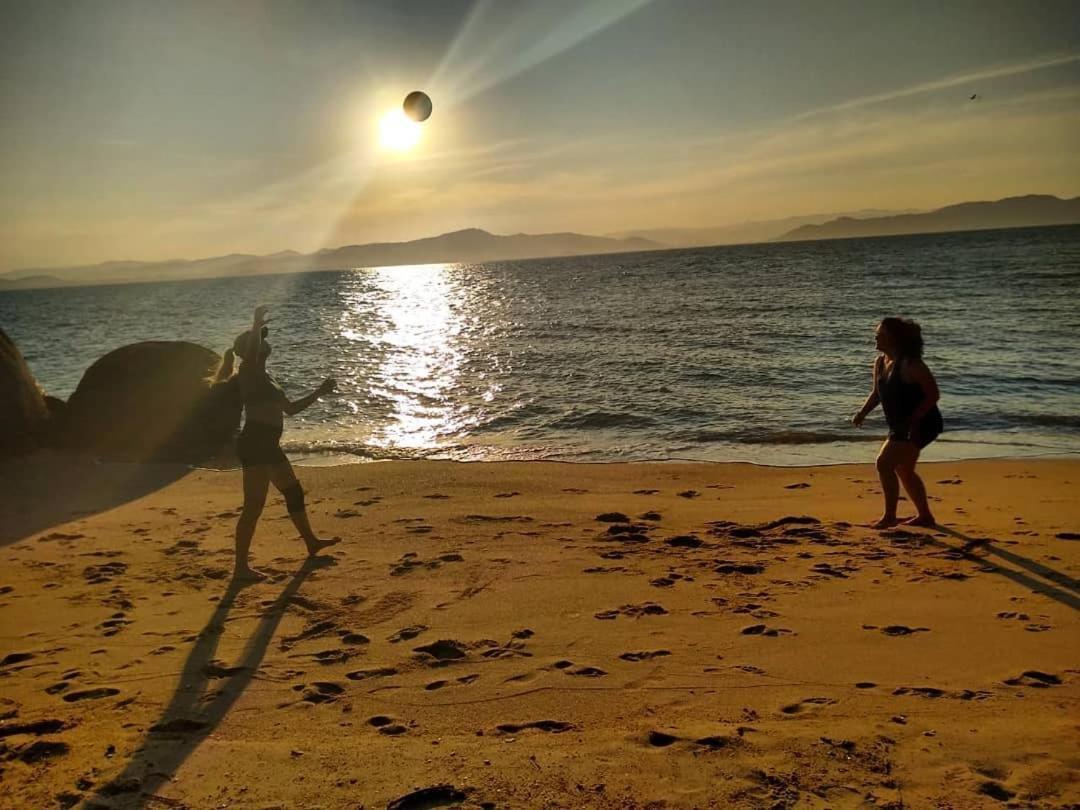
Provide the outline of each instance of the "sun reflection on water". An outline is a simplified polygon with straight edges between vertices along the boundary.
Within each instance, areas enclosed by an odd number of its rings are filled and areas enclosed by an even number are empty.
[[[352,390],[366,390],[369,397],[390,409],[373,422],[368,443],[377,447],[433,450],[465,425],[453,398],[462,363],[460,306],[461,292],[450,272],[453,266],[441,264],[373,268],[356,272],[363,275],[362,286],[346,297],[339,335],[351,343],[368,343],[366,349],[376,361],[368,379],[349,381]],[[370,326],[366,334],[356,324]]]

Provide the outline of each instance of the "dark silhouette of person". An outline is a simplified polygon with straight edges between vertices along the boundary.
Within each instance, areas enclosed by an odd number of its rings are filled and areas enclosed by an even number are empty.
[[[929,507],[925,485],[915,469],[921,451],[943,431],[943,421],[937,405],[940,395],[935,378],[922,359],[923,340],[920,326],[912,320],[896,317],[886,317],[877,326],[875,347],[880,353],[873,363],[873,389],[860,409],[852,418],[853,425],[860,428],[866,415],[881,403],[890,433],[878,453],[876,464],[884,495],[884,514],[871,526],[885,529],[899,523],[896,512],[899,495],[899,482],[903,485],[918,514],[904,521],[907,525],[934,526],[935,519]]]
[[[309,407],[321,396],[334,390],[336,383],[329,377],[314,392],[294,401],[290,400],[265,367],[271,352],[265,306],[255,309],[253,327],[237,337],[232,348],[226,352],[215,379],[217,385],[237,385],[244,408],[244,424],[237,441],[237,453],[243,469],[244,502],[235,533],[235,579],[258,582],[267,575],[249,566],[248,555],[255,527],[264,507],[270,481],[284,497],[290,518],[306,544],[309,556],[315,556],[322,550],[339,542],[341,538],[321,539],[312,531],[307,515],[303,489],[288,459],[280,446],[284,414],[294,415]],[[242,360],[238,370],[233,370],[236,356]]]

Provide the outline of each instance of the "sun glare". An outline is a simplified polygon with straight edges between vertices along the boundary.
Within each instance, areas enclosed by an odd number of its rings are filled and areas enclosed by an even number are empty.
[[[384,115],[380,121],[380,145],[385,149],[402,152],[409,150],[418,143],[421,133],[421,125],[409,118],[401,109],[393,109]]]

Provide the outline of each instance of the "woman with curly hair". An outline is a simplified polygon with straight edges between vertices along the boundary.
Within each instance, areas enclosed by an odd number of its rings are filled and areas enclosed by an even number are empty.
[[[866,415],[880,404],[890,431],[878,455],[876,464],[884,495],[884,514],[871,526],[881,529],[896,525],[900,483],[902,483],[917,512],[915,516],[904,521],[907,525],[934,526],[935,519],[929,507],[925,485],[915,469],[921,450],[931,443],[943,429],[942,418],[937,406],[940,395],[935,378],[923,360],[923,340],[920,326],[912,320],[896,317],[885,317],[876,328],[876,348],[880,353],[873,363],[873,387],[864,404],[851,420],[856,427],[861,426]]]

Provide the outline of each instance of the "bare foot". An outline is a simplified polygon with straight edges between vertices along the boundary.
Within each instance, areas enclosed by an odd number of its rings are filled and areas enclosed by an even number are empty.
[[[904,523],[902,524],[919,527],[936,527],[936,521],[932,515],[917,515],[902,522]]]
[[[870,525],[871,528],[880,529],[886,529],[895,526],[900,521],[894,516],[884,516]]]
[[[317,556],[322,550],[335,545],[341,542],[341,537],[335,537],[325,540],[317,538],[314,542],[306,541],[307,548],[309,557]]]
[[[233,576],[234,581],[244,583],[254,583],[264,581],[268,578],[267,574],[258,570],[247,567],[236,569]]]

